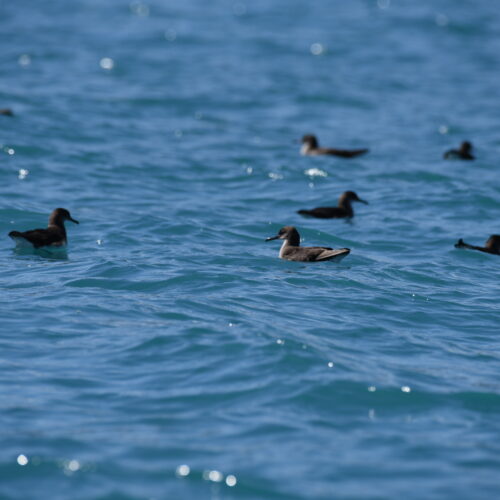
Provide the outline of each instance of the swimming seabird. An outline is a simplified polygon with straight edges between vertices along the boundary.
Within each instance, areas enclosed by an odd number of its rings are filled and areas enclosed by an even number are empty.
[[[347,150],[332,148],[323,148],[319,147],[319,143],[315,135],[303,135],[302,140],[301,155],[330,155],[342,157],[346,158],[350,158],[358,156],[367,153],[370,149],[363,149]]]
[[[470,160],[474,160],[475,158],[471,153],[473,147],[471,143],[467,141],[463,141],[459,149],[451,149],[443,154],[444,159],[455,159]]]
[[[13,116],[14,114],[12,110],[8,108],[4,108],[0,109],[0,115],[9,116]]]
[[[44,247],[61,247],[67,244],[66,232],[64,222],[68,220],[79,225],[79,222],[71,217],[70,212],[63,208],[57,208],[50,215],[47,229],[36,229],[23,232],[15,231],[10,231],[9,236],[18,244],[23,245],[30,244],[36,249]]]
[[[338,249],[334,249],[327,247],[300,247],[300,235],[294,226],[286,226],[281,228],[276,236],[267,238],[266,241],[281,239],[284,241],[279,253],[279,258],[292,261],[315,262],[330,260],[334,259],[339,261],[350,253],[350,249],[346,248]]]
[[[466,248],[476,250],[487,253],[498,255],[500,255],[500,235],[491,235],[486,242],[484,247],[470,245],[464,242],[463,239],[459,239],[455,246],[457,248]]]
[[[354,201],[368,204],[368,202],[362,199],[360,199],[356,193],[352,191],[346,191],[339,198],[337,207],[320,207],[309,210],[305,209],[299,210],[297,213],[308,216],[319,218],[346,218],[353,217],[354,213],[351,204]]]

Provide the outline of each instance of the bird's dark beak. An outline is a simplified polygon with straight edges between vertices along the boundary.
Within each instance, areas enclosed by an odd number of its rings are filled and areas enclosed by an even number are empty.
[[[269,241],[278,239],[281,237],[278,235],[275,236],[266,238],[265,242],[266,241]]]
[[[367,205],[370,204],[365,200],[358,198],[357,201]]]
[[[78,224],[80,223],[76,220],[70,217],[71,218],[67,219],[76,224]]]

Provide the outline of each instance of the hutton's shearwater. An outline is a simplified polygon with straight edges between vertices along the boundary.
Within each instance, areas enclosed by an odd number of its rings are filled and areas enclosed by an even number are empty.
[[[47,229],[36,229],[23,232],[15,231],[10,231],[9,236],[18,244],[30,244],[36,249],[44,247],[61,247],[67,244],[67,239],[64,221],[68,220],[79,225],[79,222],[71,217],[70,212],[63,208],[57,208],[50,215]]]
[[[339,261],[350,253],[350,249],[346,248],[338,249],[333,249],[329,247],[300,247],[300,235],[294,226],[286,226],[281,228],[276,236],[267,238],[266,241],[280,239],[284,240],[278,256],[283,259],[292,261],[315,262],[330,260],[334,259]]]
[[[370,150],[365,148],[361,149],[349,150],[333,148],[324,148],[320,147],[316,136],[312,135],[304,135],[302,138],[302,146],[300,151],[302,155],[329,155],[342,157],[346,158],[350,158],[364,154]]]
[[[352,191],[345,191],[339,198],[337,207],[319,207],[312,209],[303,209],[298,211],[299,214],[318,218],[349,218],[354,216],[354,212],[350,203],[354,201],[368,204],[368,202],[362,199],[360,199],[356,193]]]
[[[467,141],[463,141],[461,144],[459,149],[452,149],[447,151],[443,154],[444,159],[453,159],[472,160],[476,159],[471,152],[473,147],[471,143]]]

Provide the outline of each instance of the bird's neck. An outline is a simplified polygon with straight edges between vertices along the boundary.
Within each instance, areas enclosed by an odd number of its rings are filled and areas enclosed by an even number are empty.
[[[280,252],[284,251],[284,249],[288,246],[293,246],[297,247],[300,246],[300,237],[298,233],[296,232],[292,232],[292,233],[288,235],[287,239],[285,239],[282,245]]]
[[[488,240],[485,246],[485,248],[486,248],[493,253],[495,253],[500,254],[500,242],[492,241]]]
[[[310,143],[305,143],[303,144],[302,144],[300,152],[302,155],[306,155],[310,153],[311,151],[315,149]]]
[[[288,240],[284,240],[282,245],[280,249],[279,256],[281,258],[283,258],[285,251],[288,246]]]
[[[61,230],[65,233],[64,219],[63,219],[60,217],[51,217],[49,220],[48,227],[55,227]]]
[[[282,258],[284,257],[286,250],[289,247],[298,247],[300,244],[300,237],[298,241],[297,240],[296,242],[294,238],[289,238],[285,240],[284,240],[279,253],[279,257]]]
[[[340,198],[338,204],[339,207],[343,209],[347,212],[352,215],[353,213],[352,205],[350,200],[346,198]]]

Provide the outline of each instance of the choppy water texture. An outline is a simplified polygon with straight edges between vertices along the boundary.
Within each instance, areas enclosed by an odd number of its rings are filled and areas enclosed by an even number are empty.
[[[453,248],[457,238],[481,245],[491,233],[499,233],[500,12],[491,0],[380,1],[151,1],[147,4],[96,0],[40,2],[21,0],[1,3],[0,107],[12,107],[15,117],[0,116],[1,380],[0,498],[5,499],[164,499],[499,498],[500,442],[499,257]],[[16,254],[7,232],[43,226],[52,208],[66,207],[82,224],[68,227],[70,243],[66,257]],[[305,243],[352,248],[344,262],[309,265],[278,260],[279,242],[263,242],[285,224],[297,226]],[[332,203],[349,188],[371,203],[357,206],[354,221],[303,219],[295,210]],[[314,132],[325,146],[372,148],[371,154],[352,160],[300,157],[295,139]],[[466,139],[476,144],[477,162],[442,161],[442,152]]]

